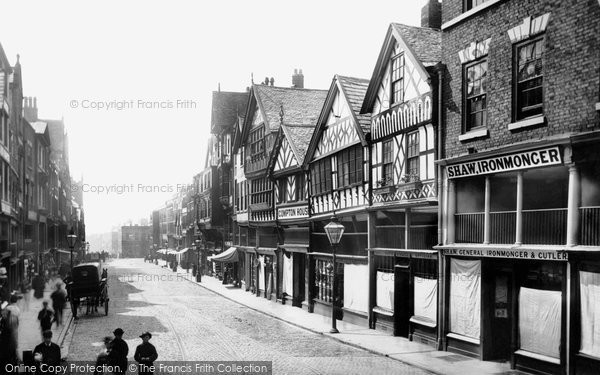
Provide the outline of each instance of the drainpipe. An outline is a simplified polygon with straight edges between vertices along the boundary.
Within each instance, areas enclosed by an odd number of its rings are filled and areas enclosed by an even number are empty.
[[[445,344],[443,339],[445,328],[445,300],[444,296],[445,292],[445,280],[444,269],[445,263],[442,256],[442,252],[440,249],[438,256],[438,321],[437,323],[438,331],[437,350],[444,350]],[[443,73],[441,63],[438,71],[438,87],[437,94],[438,98],[437,129],[437,151],[436,156],[439,162],[442,155],[442,110],[443,106],[442,99],[442,81]],[[444,240],[443,237],[443,208],[444,204],[443,185],[442,166],[438,162],[437,169],[437,176],[438,216],[438,244],[442,245]]]

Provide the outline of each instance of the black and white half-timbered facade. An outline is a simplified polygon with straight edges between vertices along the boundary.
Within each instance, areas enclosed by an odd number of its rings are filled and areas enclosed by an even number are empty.
[[[311,225],[310,250],[308,260],[308,307],[310,311],[326,314],[331,311],[333,290],[333,277],[332,252],[324,227],[335,216],[346,228],[339,246],[336,268],[338,290],[336,304],[340,312],[338,318],[355,321],[366,325],[368,313],[367,285],[368,281],[368,269],[366,252],[368,232],[367,223],[367,208],[369,204],[369,150],[367,139],[370,124],[368,115],[360,115],[360,110],[368,84],[368,80],[335,75],[310,143],[305,161],[309,174],[309,210]]]
[[[247,110],[241,131],[240,146],[244,156],[242,160],[248,193],[248,221],[246,246],[240,247],[245,251],[246,279],[250,289],[258,295],[271,299],[277,298],[279,288],[278,261],[277,251],[281,235],[277,229],[274,183],[268,173],[268,166],[277,141],[282,139],[278,137],[281,124],[298,125],[314,125],[327,91],[306,89],[297,87],[288,88],[262,84],[251,87]],[[240,234],[244,229],[240,228]]]
[[[307,263],[306,259],[310,241],[309,235],[308,180],[307,173],[302,167],[308,145],[316,124],[318,114],[323,104],[323,100],[316,103],[312,111],[312,117],[303,117],[303,123],[292,124],[282,111],[282,122],[280,127],[275,150],[271,157],[269,165],[269,174],[274,182],[275,194],[276,217],[280,236],[278,246],[278,297],[284,303],[289,303],[295,306],[301,307],[306,298],[307,287],[305,281]]]
[[[362,113],[370,113],[370,157],[371,205],[369,209],[369,303],[368,308],[371,328],[391,330],[395,334],[437,345],[438,265],[437,251],[432,249],[437,243],[437,201],[438,191],[435,165],[437,132],[436,105],[438,95],[435,83],[441,57],[441,32],[430,28],[390,24],[362,108]]]

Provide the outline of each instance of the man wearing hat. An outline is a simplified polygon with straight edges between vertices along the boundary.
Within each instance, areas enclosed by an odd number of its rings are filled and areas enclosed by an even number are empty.
[[[140,375],[145,374],[153,374],[152,368],[153,362],[157,359],[158,355],[156,350],[154,346],[149,341],[152,336],[150,332],[144,332],[139,336],[143,341],[141,344],[137,346],[135,353],[134,358],[139,364],[138,369]]]
[[[52,330],[47,330],[43,332],[43,342],[34,348],[34,358],[39,365],[43,364],[49,366],[56,366],[60,365],[61,359],[61,352],[60,348],[57,344],[52,342]]]
[[[118,328],[113,331],[115,337],[112,341],[111,345],[111,349],[108,355],[108,364],[117,368],[114,372],[114,374],[124,374],[127,370],[127,364],[128,346],[126,342],[122,339],[124,332],[121,328]]]

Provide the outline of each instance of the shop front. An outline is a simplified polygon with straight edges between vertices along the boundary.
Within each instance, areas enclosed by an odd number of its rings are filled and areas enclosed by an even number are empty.
[[[337,219],[344,225],[345,230],[340,243],[336,248],[336,254],[335,275],[334,269],[332,248],[325,232],[324,227],[331,221],[314,221],[311,233],[311,246],[308,254],[309,270],[308,280],[309,294],[309,311],[331,317],[331,307],[336,306],[336,315],[338,319],[364,326],[368,326],[368,297],[369,273],[368,258],[366,254],[367,236],[367,214],[358,214],[348,216],[341,216]],[[334,281],[334,275],[337,280],[335,294],[333,289]]]
[[[597,306],[600,299],[595,291],[599,283],[599,199],[600,178],[597,167],[598,153],[587,139],[573,137],[535,144],[523,145],[442,161],[445,168],[445,190],[444,227],[446,238],[442,246],[444,275],[442,321],[446,349],[486,360],[509,361],[512,368],[543,374],[597,374],[600,353],[594,337]]]
[[[567,302],[567,270],[568,254],[565,250],[531,249],[508,250],[504,249],[478,249],[457,247],[444,250],[448,307],[447,316],[447,350],[488,360],[510,361],[514,368],[541,373],[560,373],[565,360]]]

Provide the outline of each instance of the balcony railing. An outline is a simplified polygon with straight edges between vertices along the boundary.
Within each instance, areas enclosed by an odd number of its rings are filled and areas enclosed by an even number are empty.
[[[401,225],[388,225],[384,226],[376,226],[376,247],[386,248],[405,249],[405,227]],[[437,226],[433,225],[425,225],[423,226],[413,226],[410,228],[408,249],[430,249],[437,244]]]
[[[567,213],[567,208],[562,209],[525,210],[523,210],[523,244],[529,244],[561,245],[566,243]]]
[[[484,237],[484,215],[483,211],[478,213],[461,213],[455,215],[455,224],[456,230],[455,239],[457,243],[483,243]]]
[[[593,207],[580,207],[580,244],[588,246],[600,246],[600,206]]]
[[[522,231],[522,244],[562,245],[566,243],[567,213],[567,208],[553,209],[523,210],[522,215],[523,224]],[[457,243],[484,243],[484,212],[477,213],[461,213],[455,215],[456,234],[455,239]],[[516,242],[516,212],[512,211],[490,213],[490,243],[501,244],[512,244]]]
[[[514,244],[516,237],[516,211],[506,211],[502,212],[490,212],[490,242],[497,244]]]

